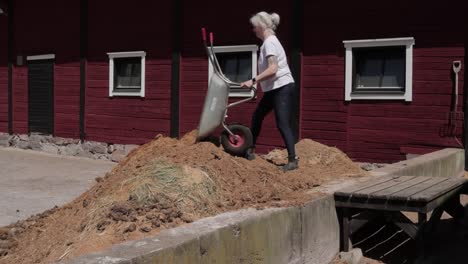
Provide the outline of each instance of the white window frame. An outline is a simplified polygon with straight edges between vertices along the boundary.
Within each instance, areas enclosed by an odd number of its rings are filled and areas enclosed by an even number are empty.
[[[236,46],[219,46],[213,47],[214,53],[228,53],[247,52],[251,51],[252,55],[252,77],[257,76],[257,59],[258,45],[238,45]],[[228,97],[249,97],[253,96],[254,92],[247,89],[245,92],[230,92]],[[212,75],[214,71],[213,66],[209,59],[209,71],[208,80],[210,80]]]
[[[346,49],[345,86],[345,101],[358,100],[399,100],[412,101],[413,64],[413,48],[415,41],[413,37],[408,37],[404,38],[395,38],[377,39],[355,40],[348,40],[343,42]],[[377,92],[374,94],[361,94],[352,92],[353,70],[353,48],[378,47],[393,47],[395,46],[405,46],[406,54],[406,61],[405,59],[406,69],[405,90],[404,94],[394,94],[381,92]]]
[[[42,60],[51,60],[55,59],[55,54],[42,54],[44,55],[39,55],[27,56],[26,59],[27,61]]]
[[[118,96],[134,96],[145,97],[145,60],[146,52],[142,51],[133,51],[131,52],[111,52],[106,54],[109,56],[109,97]],[[141,57],[141,88],[139,92],[114,92],[114,58],[134,58],[136,57]]]

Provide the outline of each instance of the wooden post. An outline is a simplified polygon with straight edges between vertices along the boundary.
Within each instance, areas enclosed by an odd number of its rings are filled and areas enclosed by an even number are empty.
[[[339,207],[337,210],[340,228],[340,251],[348,252],[350,248],[349,242],[350,232],[350,213],[349,208],[345,208]]]

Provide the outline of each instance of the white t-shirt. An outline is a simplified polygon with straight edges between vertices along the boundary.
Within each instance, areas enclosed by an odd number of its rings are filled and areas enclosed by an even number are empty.
[[[278,39],[275,35],[271,35],[264,40],[263,44],[260,49],[260,53],[258,63],[258,67],[260,74],[268,68],[268,61],[267,57],[273,55],[277,57],[278,63],[278,69],[276,75],[266,80],[260,82],[263,92],[267,92],[277,88],[279,88],[290,83],[295,83],[288,65],[286,55],[284,49]]]

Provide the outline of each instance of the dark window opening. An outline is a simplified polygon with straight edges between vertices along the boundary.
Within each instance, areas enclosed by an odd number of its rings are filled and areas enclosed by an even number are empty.
[[[114,85],[113,90],[116,92],[137,92],[141,90],[141,57],[136,57],[132,58],[114,58]]]
[[[387,47],[365,48],[354,48],[353,51],[353,93],[378,92],[392,92],[405,93],[406,72],[406,51],[404,46],[398,47]]]
[[[252,52],[243,52],[215,53],[220,66],[225,76],[232,81],[239,83],[253,78],[252,75]],[[245,92],[248,91],[239,87],[231,87],[231,92]]]

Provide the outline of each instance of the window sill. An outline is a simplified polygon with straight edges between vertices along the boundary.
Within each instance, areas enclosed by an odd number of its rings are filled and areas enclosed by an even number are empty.
[[[345,101],[360,100],[397,100],[412,101],[411,98],[408,98],[406,93],[398,92],[384,92],[380,93],[370,92],[354,92],[350,94],[350,98]]]
[[[397,95],[404,96],[405,94],[405,92],[399,91],[394,91],[388,90],[384,91],[368,90],[358,90],[360,91],[355,91],[351,92],[351,96],[358,95],[369,95],[380,96],[393,95]]]
[[[120,92],[112,92],[110,95],[110,97],[117,97],[115,96],[122,97],[127,97],[125,96],[132,97],[142,97],[143,99],[144,95],[143,94],[139,92],[137,93]]]
[[[254,94],[253,90],[250,90],[250,91],[247,89],[244,90],[244,88],[238,88],[233,91],[230,91],[229,94],[229,98],[245,98],[253,96]]]

